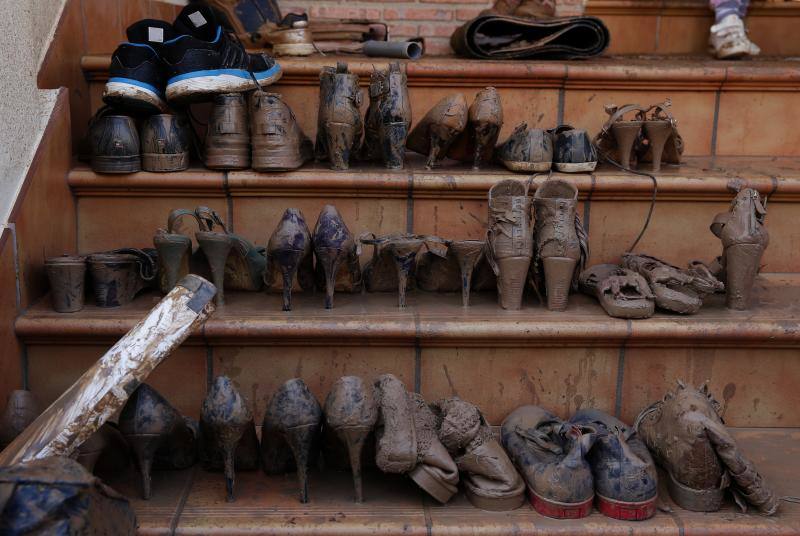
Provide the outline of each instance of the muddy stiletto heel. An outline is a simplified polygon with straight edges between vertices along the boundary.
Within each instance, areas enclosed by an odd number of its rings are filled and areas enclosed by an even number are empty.
[[[335,207],[331,205],[326,205],[319,214],[313,235],[313,247],[317,262],[323,271],[325,290],[325,308],[330,310],[333,306],[333,299],[339,273],[341,267],[345,262],[347,272],[341,285],[345,288],[356,288],[360,283],[360,271],[354,237]]]
[[[412,130],[407,139],[406,145],[408,149],[423,155],[427,155],[426,169],[432,169],[438,160],[444,158],[455,138],[463,132],[467,124],[468,109],[464,95],[459,93],[444,98],[435,105]]]
[[[281,220],[269,240],[267,248],[268,265],[264,275],[264,282],[270,286],[276,270],[280,271],[282,277],[283,311],[290,311],[292,307],[292,288],[295,277],[305,264],[312,262],[311,255],[311,235],[301,210],[290,208],[285,211]]]
[[[634,120],[629,121],[618,121],[611,124],[611,131],[617,144],[619,164],[626,168],[630,168],[631,164],[631,157],[634,145],[642,129],[643,121]]]
[[[472,275],[474,269],[483,256],[486,242],[481,240],[461,240],[457,241],[452,241],[448,243],[449,248],[452,249],[460,268],[461,278],[462,302],[462,307],[468,307],[469,303]]]
[[[406,307],[406,292],[409,274],[414,266],[416,255],[423,241],[413,240],[406,240],[390,243],[389,247],[395,261],[398,277],[398,305],[401,309]]]
[[[666,142],[672,134],[671,126],[667,120],[648,120],[644,122],[644,128],[645,134],[649,142],[652,153],[652,167],[653,171],[660,171],[662,156]]]
[[[228,257],[233,246],[230,238],[225,235],[211,231],[198,231],[196,234],[196,239],[208,262],[211,271],[213,284],[217,287],[216,305],[224,305],[225,301],[224,291],[225,269]]]
[[[494,148],[497,142],[502,121],[499,124],[492,121],[481,121],[475,124],[474,128],[475,146],[473,161],[473,169],[478,170],[484,165],[491,162]]]

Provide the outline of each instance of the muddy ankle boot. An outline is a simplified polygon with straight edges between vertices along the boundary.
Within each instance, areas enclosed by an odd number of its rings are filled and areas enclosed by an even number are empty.
[[[117,307],[125,305],[131,302],[138,292],[149,286],[155,280],[157,272],[157,266],[154,250],[149,250],[153,255],[143,250],[131,248],[125,248],[103,253],[90,254],[87,258],[88,265],[97,307]]]
[[[130,450],[127,443],[116,425],[110,422],[106,422],[84,442],[80,446],[73,456],[75,460],[85,467],[91,473],[101,473],[112,474],[121,472],[128,467],[130,458]]]
[[[357,152],[363,131],[363,124],[359,109],[362,101],[362,93],[358,86],[358,76],[348,72],[347,64],[338,61],[336,68],[323,67],[320,77],[320,96],[318,116],[318,129],[315,150],[318,160],[328,160],[332,169],[339,170],[348,170],[351,157]]]
[[[576,129],[568,125],[561,125],[549,131],[554,138],[554,166],[557,171],[569,173],[588,173],[595,169],[598,161],[597,152],[586,131],[581,129]]]
[[[511,171],[526,173],[535,172],[545,172],[551,169],[553,158],[553,148],[552,135],[541,129],[527,129],[527,123],[519,124],[511,135],[497,150],[497,158]]]
[[[444,98],[431,108],[423,118],[414,128],[409,135],[407,141],[407,149],[427,156],[426,169],[432,169],[436,163],[446,156],[452,143],[460,136],[467,126],[468,112],[466,100],[463,94],[458,93]]]
[[[591,511],[594,494],[594,484],[591,469],[586,457],[597,437],[593,430],[568,424],[546,410],[536,406],[528,405],[516,409],[502,422],[500,441],[526,482],[530,495],[530,501],[538,513],[549,517],[575,519],[587,516]]]
[[[279,94],[254,91],[250,97],[250,121],[252,152],[252,167],[257,171],[273,171],[297,169],[313,157],[313,144],[301,129],[292,111]]]
[[[35,398],[31,392],[26,390],[14,390],[9,394],[4,412],[0,417],[0,451],[6,448],[22,431],[38,417],[39,413],[39,408]]]
[[[373,70],[369,87],[370,105],[366,114],[364,143],[362,147],[362,156],[369,160],[381,159],[387,168],[398,169],[403,167],[405,153],[406,139],[409,133],[411,118],[411,106],[407,88],[407,79],[398,62],[392,62],[386,71]]]
[[[648,318],[653,315],[655,308],[655,298],[647,282],[640,274],[613,264],[598,264],[590,267],[581,272],[578,279],[578,284],[580,291],[596,298],[608,315],[613,317],[631,319]]]
[[[647,520],[655,514],[658,489],[657,472],[652,458],[647,448],[635,431],[616,418],[596,409],[579,410],[569,421],[574,425],[597,429],[597,440],[587,456],[592,469],[598,510],[608,517],[625,520]]]
[[[285,457],[287,449],[291,453],[298,476],[301,503],[308,503],[308,486],[307,477],[309,465],[313,460],[319,445],[319,438],[322,422],[322,410],[319,403],[302,380],[295,378],[285,382],[272,397],[267,407],[262,428],[262,454],[264,458],[265,468],[279,468],[279,464],[275,464],[276,457]]]
[[[141,384],[131,395],[120,413],[119,429],[129,445],[142,478],[142,498],[148,500],[151,496],[151,471],[157,455],[161,450],[160,458],[174,462],[181,458],[180,465],[191,465],[194,461],[192,454],[196,448],[196,433],[190,429],[182,416],[156,391],[146,384]],[[178,449],[184,450],[174,457],[172,451]],[[176,463],[167,463],[172,467]]]
[[[201,458],[208,469],[224,469],[227,502],[234,502],[235,469],[244,470],[255,470],[259,465],[259,447],[252,413],[245,400],[233,384],[230,379],[224,376],[217,376],[202,405],[200,426],[202,442],[201,447]]]
[[[531,199],[528,195],[528,187],[525,183],[511,179],[498,182],[490,189],[488,205],[487,258],[497,278],[497,287],[498,301],[503,309],[517,310],[521,308],[522,298],[533,251],[533,231],[531,227]]]
[[[525,502],[525,484],[506,453],[495,438],[485,419],[477,407],[458,398],[437,401],[432,407],[437,418],[438,437],[454,459],[464,478],[465,490],[468,498],[475,507],[493,511],[504,511],[516,509]]]
[[[361,272],[355,239],[343,220],[334,206],[326,205],[319,214],[313,235],[313,248],[316,259],[316,281],[323,283],[317,285],[325,288],[325,309],[332,309],[335,289],[346,292],[359,292],[361,287]]]
[[[247,169],[250,165],[251,142],[249,129],[247,108],[244,95],[240,93],[217,94],[213,101],[205,141],[205,165],[212,169],[230,170]]]
[[[324,409],[326,425],[331,428],[346,447],[348,452],[353,478],[355,494],[355,502],[359,503],[363,502],[361,463],[362,451],[366,440],[375,425],[378,415],[378,409],[373,394],[373,389],[371,385],[365,385],[361,377],[351,376],[345,376],[336,381],[326,399]]]
[[[264,283],[268,290],[278,285],[282,287],[283,301],[283,311],[292,311],[292,292],[296,276],[300,287],[306,291],[313,290],[313,254],[311,234],[301,211],[297,209],[289,208],[284,213],[281,220],[269,239],[267,247],[267,264],[264,274]]]
[[[50,286],[51,303],[55,311],[61,313],[67,313],[80,311],[84,308],[86,260],[84,256],[63,256],[45,259],[45,268]]]
[[[149,117],[143,121],[140,133],[142,159],[141,164],[143,171],[154,172],[173,172],[187,169],[189,165],[190,131],[190,126],[184,118],[170,114],[156,114]]]
[[[752,290],[763,253],[769,242],[769,235],[764,223],[766,215],[766,209],[757,191],[746,187],[736,195],[728,212],[717,214],[711,226],[711,231],[722,241],[723,251],[721,262],[725,272],[726,304],[729,309],[745,310],[750,307]]]
[[[719,417],[720,405],[711,395],[706,383],[698,390],[678,380],[678,388],[642,411],[634,422],[634,428],[661,467],[668,473],[667,487],[671,498],[681,507],[692,511],[713,512],[720,508],[726,488],[730,488],[738,505],[744,511],[748,503],[758,509],[762,515],[776,514],[780,501],[757,471],[752,461],[745,457]]]
[[[567,181],[556,179],[548,179],[537,189],[534,199],[535,212],[536,216],[534,230],[535,249],[534,262],[534,280],[543,280],[548,309],[561,312],[567,308],[569,294],[572,287],[577,287],[577,276],[583,270],[588,254],[588,240],[576,212],[578,191],[576,187]]]
[[[229,233],[219,214],[207,207],[197,207],[195,211],[202,228],[195,234],[199,246],[206,258],[211,272],[213,283],[217,289],[216,302],[219,306],[225,303],[224,289],[235,290],[256,291],[261,289],[266,262],[263,248],[259,248],[240,235]],[[217,227],[221,228],[221,232],[213,230]]]
[[[175,232],[178,223],[182,217],[187,216],[194,218],[198,225],[198,229],[202,229],[200,221],[195,211],[184,209],[174,209],[169,215],[166,229],[158,229],[153,239],[154,246],[158,253],[159,265],[158,274],[160,291],[165,294],[169,292],[181,278],[189,274],[190,270],[190,260],[193,244],[189,236]]]
[[[135,122],[131,117],[120,115],[104,115],[91,122],[89,129],[88,137],[91,154],[90,161],[92,170],[98,173],[133,173],[141,170],[140,141]]]
[[[495,88],[488,87],[477,93],[473,104],[469,107],[467,128],[451,147],[448,153],[448,157],[462,161],[471,161],[474,169],[479,169],[492,161],[500,130],[503,124],[503,116],[500,98]]]

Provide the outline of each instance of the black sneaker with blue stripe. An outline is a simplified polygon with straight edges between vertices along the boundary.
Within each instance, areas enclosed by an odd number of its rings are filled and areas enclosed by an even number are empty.
[[[130,26],[127,30],[128,42],[122,44],[114,51],[109,71],[109,79],[104,89],[103,100],[112,107],[119,108],[132,113],[159,113],[168,109],[164,94],[165,84],[162,66],[158,51],[161,43],[176,36],[171,24],[158,20],[145,19]]]
[[[190,4],[183,9],[172,26],[178,36],[165,41],[158,49],[167,78],[166,96],[169,101],[189,101],[200,100],[214,94],[246,91],[274,83],[281,77],[282,72],[278,63],[266,54],[248,54],[243,45],[234,35],[226,32],[218,22],[212,9],[204,5]]]

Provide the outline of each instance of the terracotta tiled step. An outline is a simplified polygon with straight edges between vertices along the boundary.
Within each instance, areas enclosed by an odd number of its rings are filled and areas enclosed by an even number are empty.
[[[608,52],[612,54],[707,54],[709,28],[714,22],[713,12],[709,9],[707,0],[590,0],[586,7],[586,14],[601,17],[610,30],[612,38]],[[795,34],[800,13],[800,7],[796,2],[786,1],[751,2],[746,23],[752,40],[759,45],[764,56],[800,56],[800,43]]]
[[[800,132],[785,111],[800,107],[800,62],[765,60],[742,62],[721,62],[706,58],[652,57],[648,58],[612,57],[586,61],[560,62],[503,62],[430,57],[405,64],[415,120],[419,120],[436,101],[454,91],[463,91],[470,100],[480,88],[491,85],[499,88],[504,107],[506,121],[500,136],[508,135],[519,122],[527,121],[529,126],[549,128],[560,122],[570,123],[596,133],[607,117],[603,110],[605,103],[656,103],[670,97],[689,155],[796,156],[800,154]],[[363,85],[374,67],[385,66],[387,59],[315,57],[298,59],[281,59],[285,77],[271,89],[282,93],[295,112],[302,127],[313,139],[316,129],[319,70],[324,65],[332,65],[339,59],[349,62],[353,71],[360,73]],[[98,108],[109,61],[109,56],[85,56],[82,65],[91,83],[91,107]]]
[[[493,534],[598,536],[675,535],[792,535],[800,532],[800,505],[783,501],[777,516],[767,518],[754,513],[742,514],[729,501],[719,512],[707,514],[688,512],[674,504],[662,485],[659,503],[672,511],[660,509],[652,519],[642,522],[625,522],[607,518],[596,512],[581,520],[555,520],[539,515],[527,504],[512,512],[489,512],[473,508],[461,492],[443,507],[426,498],[410,479],[368,471],[364,477],[365,502],[359,505],[352,502],[352,482],[349,474],[341,472],[312,473],[310,480],[310,503],[298,503],[296,478],[293,474],[269,477],[259,471],[237,473],[236,502],[226,503],[222,475],[194,468],[185,471],[154,473],[151,501],[139,500],[136,474],[118,475],[108,482],[130,498],[137,514],[140,534],[209,534],[354,535],[367,534],[420,536]],[[797,494],[795,484],[800,478],[800,431],[795,428],[769,429],[740,428],[731,430],[744,452],[754,460],[758,468],[779,495]]]
[[[447,238],[480,238],[485,235],[487,190],[496,182],[510,177],[526,181],[526,176],[495,168],[474,172],[467,166],[451,162],[433,171],[424,170],[422,157],[409,154],[407,169],[392,172],[379,167],[357,164],[348,172],[336,172],[312,163],[291,173],[217,172],[197,168],[174,174],[141,173],[124,176],[98,175],[81,166],[69,173],[69,183],[78,200],[78,248],[84,253],[123,246],[151,247],[153,231],[164,226],[171,209],[205,204],[219,211],[236,232],[258,243],[265,244],[285,208],[298,207],[312,221],[325,203],[335,204],[355,234],[367,231],[381,234],[402,231],[437,234]],[[688,157],[682,167],[668,167],[658,174],[659,192],[653,219],[639,249],[682,265],[691,258],[711,259],[722,246],[708,229],[714,214],[726,210],[733,196],[731,186],[750,185],[769,197],[767,224],[773,243],[765,253],[766,272],[796,272],[800,266],[800,231],[796,222],[800,197],[800,160],[793,158]],[[579,212],[589,231],[591,262],[615,262],[638,234],[650,204],[653,186],[649,178],[623,173],[611,168],[602,168],[592,175],[560,175],[574,182],[580,190]],[[545,179],[541,175],[532,182],[534,188]]]

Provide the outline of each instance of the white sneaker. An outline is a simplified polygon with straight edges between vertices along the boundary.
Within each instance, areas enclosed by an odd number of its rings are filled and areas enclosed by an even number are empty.
[[[760,54],[760,48],[748,39],[747,34],[742,20],[737,14],[732,14],[727,16],[717,24],[713,25],[710,30],[709,43],[710,52],[719,59],[734,58],[746,56],[754,56]]]

